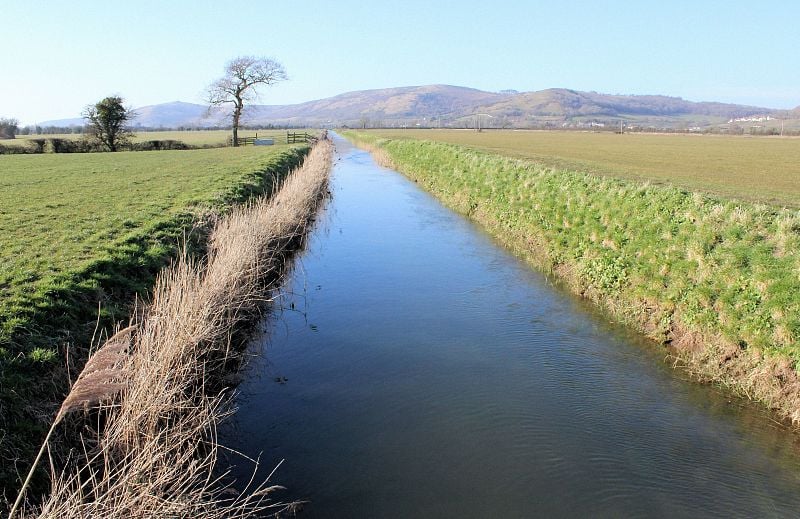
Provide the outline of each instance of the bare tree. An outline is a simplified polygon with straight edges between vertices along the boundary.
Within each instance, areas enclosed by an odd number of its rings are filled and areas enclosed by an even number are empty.
[[[16,135],[19,130],[19,123],[17,119],[13,118],[0,118],[0,139],[14,139]]]
[[[270,85],[287,78],[286,72],[280,63],[270,58],[249,56],[241,56],[230,61],[225,68],[225,75],[208,86],[207,99],[210,106],[220,106],[226,104],[233,104],[231,110],[233,138],[232,142],[233,146],[238,146],[238,131],[240,120],[245,104],[257,99],[257,87],[264,85]]]

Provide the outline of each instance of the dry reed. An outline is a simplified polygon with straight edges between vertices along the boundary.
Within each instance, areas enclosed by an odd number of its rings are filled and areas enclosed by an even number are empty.
[[[220,474],[216,425],[230,411],[223,377],[242,349],[233,335],[242,321],[251,318],[268,296],[270,287],[278,280],[289,253],[301,240],[326,190],[333,145],[324,139],[311,150],[302,167],[291,174],[275,195],[241,207],[218,222],[210,238],[208,258],[202,263],[183,256],[158,277],[151,302],[142,314],[130,342],[130,355],[126,354],[124,388],[115,386],[119,381],[119,357],[110,354],[103,362],[89,361],[95,368],[83,380],[94,380],[97,394],[67,396],[69,410],[97,400],[90,396],[108,397],[103,390],[123,391],[115,403],[102,405],[98,414],[99,429],[95,438],[84,440],[84,452],[66,464],[66,468],[53,476],[51,493],[42,505],[25,515],[56,519],[95,517],[113,518],[172,517],[247,517],[283,506],[270,500],[270,492],[277,487],[250,483],[234,492],[223,481],[225,474]],[[124,351],[117,336],[117,347],[101,348],[97,354]]]

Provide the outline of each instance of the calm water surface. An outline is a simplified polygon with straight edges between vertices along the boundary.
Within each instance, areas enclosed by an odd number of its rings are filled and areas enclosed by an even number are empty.
[[[265,476],[279,460],[286,459],[272,480],[288,488],[279,498],[308,500],[301,517],[796,517],[800,514],[800,448],[797,438],[755,407],[725,397],[715,389],[685,381],[664,362],[660,347],[605,321],[585,303],[550,285],[548,281],[492,242],[490,238],[397,173],[376,166],[369,155],[336,138],[339,158],[333,173],[332,198],[286,286],[281,310],[264,324],[269,338],[253,349],[264,352],[251,363],[233,423],[224,432],[224,443],[262,460]]]

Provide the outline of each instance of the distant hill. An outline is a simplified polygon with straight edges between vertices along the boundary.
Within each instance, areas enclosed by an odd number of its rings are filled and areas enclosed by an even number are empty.
[[[201,121],[207,110],[207,106],[177,101],[173,102],[147,106],[135,109],[136,116],[133,122],[134,125],[148,127],[170,127],[183,125],[193,124],[197,121]]]
[[[472,113],[475,107],[502,99],[505,95],[468,88],[444,85],[431,85],[427,86],[406,87],[350,92],[326,99],[281,107],[259,107],[263,109],[259,115],[268,115],[276,119],[301,119],[338,122],[355,121],[366,119],[394,121],[431,118],[447,115],[456,117]]]
[[[592,123],[617,123],[621,120],[634,124],[672,127],[705,126],[724,123],[731,119],[755,116],[779,116],[800,117],[800,106],[793,111],[711,102],[691,102],[681,98],[656,95],[614,95],[557,88],[531,92],[504,91],[496,93],[449,85],[428,85],[347,92],[330,98],[289,105],[255,105],[248,107],[244,119],[245,124],[264,125],[282,125],[419,126],[463,126],[474,119],[475,113],[487,114],[484,124],[489,126],[522,127],[547,125],[570,126]],[[228,126],[223,109],[208,110],[202,105],[177,101],[137,108],[133,126],[157,128]],[[84,124],[80,118],[44,122],[40,125],[67,126]]]
[[[39,126],[47,127],[49,126],[68,127],[79,126],[83,126],[85,121],[83,118],[77,117],[75,118],[62,119],[54,120],[47,120],[36,124]]]
[[[483,107],[488,112],[522,115],[526,113],[535,116],[558,116],[567,118],[578,116],[640,116],[644,115],[659,116],[698,115],[724,117],[753,115],[773,111],[765,108],[730,104],[686,101],[681,98],[655,95],[612,95],[593,92],[583,92],[565,89],[549,89],[540,91],[524,93],[511,96],[498,103]]]
[[[159,127],[198,126],[212,126],[218,122],[212,118],[203,122],[203,118],[207,111],[207,107],[202,105],[176,101],[162,104],[145,106],[133,109],[136,115],[132,122],[133,126],[158,128]],[[85,119],[81,118],[64,119],[45,121],[38,125],[43,126],[58,126],[62,127],[81,126],[85,124]]]

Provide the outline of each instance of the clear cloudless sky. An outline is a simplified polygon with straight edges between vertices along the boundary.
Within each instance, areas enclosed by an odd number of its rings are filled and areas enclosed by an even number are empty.
[[[354,90],[440,83],[472,87],[490,91],[509,89],[528,91],[554,87],[622,94],[664,94],[696,101],[720,101],[790,109],[800,104],[800,3],[795,0],[594,1],[400,0],[371,2],[344,0],[250,1],[184,1],[0,0],[0,24],[3,36],[0,52],[0,117],[16,117],[24,124],[77,116],[85,106],[111,94],[121,94],[132,107],[171,101],[202,102],[204,87],[221,74],[226,60],[245,54],[271,56],[284,64],[291,80],[263,90],[262,104],[298,103]]]

